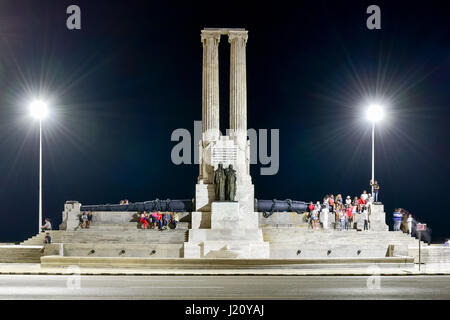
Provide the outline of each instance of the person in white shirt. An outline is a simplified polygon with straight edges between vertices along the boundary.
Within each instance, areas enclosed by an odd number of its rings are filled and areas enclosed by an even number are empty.
[[[352,201],[350,196],[347,196],[345,202],[346,205],[349,206],[352,204]]]
[[[319,215],[321,208],[320,202],[317,202],[314,209],[311,213],[311,221],[312,227],[314,230],[318,229],[319,219]]]
[[[325,205],[329,205],[330,197],[331,196],[327,194],[324,198],[323,200],[323,204]]]
[[[412,230],[412,223],[413,219],[411,214],[409,214],[407,219],[408,229],[408,234],[412,235],[411,234]]]
[[[42,231],[52,230],[52,227],[49,219],[47,217],[45,220],[45,223],[41,228]]]
[[[365,189],[361,195],[361,197],[365,202],[368,198],[368,195],[366,190]]]
[[[327,205],[324,205],[321,211],[320,216],[320,222],[322,223],[323,229],[328,229],[328,220],[329,210]]]

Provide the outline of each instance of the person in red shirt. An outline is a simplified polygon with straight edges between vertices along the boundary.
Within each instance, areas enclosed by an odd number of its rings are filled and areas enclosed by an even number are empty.
[[[144,229],[148,229],[149,227],[149,225],[147,219],[148,217],[145,211],[143,212],[142,213],[140,217],[141,228]]]
[[[353,207],[349,206],[346,208],[347,214],[347,229],[352,229],[353,227],[353,219],[352,208]]]
[[[366,199],[365,201],[363,197],[361,197],[358,201],[358,208],[361,213],[366,203]]]
[[[331,207],[331,212],[334,212],[335,208],[335,202],[334,197],[335,196],[331,195],[328,202],[329,202],[329,204]]]

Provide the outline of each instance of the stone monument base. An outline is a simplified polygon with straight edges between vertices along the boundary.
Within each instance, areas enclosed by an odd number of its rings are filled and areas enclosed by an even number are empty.
[[[384,205],[379,202],[372,204],[371,211],[369,216],[370,230],[375,231],[388,231],[389,229],[388,225],[386,223],[386,215],[384,211]]]
[[[189,241],[184,243],[184,258],[269,258],[269,243],[263,240],[262,230],[254,227],[256,223],[252,223],[255,219],[257,226],[258,212],[243,218],[239,213],[239,202],[212,202],[212,213],[202,212],[193,212],[192,217],[192,228],[189,232]]]

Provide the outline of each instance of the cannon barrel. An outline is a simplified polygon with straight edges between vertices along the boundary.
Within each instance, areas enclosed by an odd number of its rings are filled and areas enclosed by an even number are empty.
[[[157,199],[149,201],[130,203],[126,205],[114,204],[86,205],[82,205],[80,210],[83,211],[150,211],[183,212],[191,212],[195,210],[194,201],[190,199],[172,200],[168,199],[164,200]],[[274,199],[272,200],[255,200],[255,211],[260,212],[264,212],[264,216],[267,217],[276,212],[294,212],[301,213],[307,211],[307,203],[302,201],[290,200],[291,199],[281,200]]]
[[[263,212],[263,216],[266,218],[273,214],[275,212],[293,212],[302,213],[307,211],[307,203],[302,201],[292,200],[291,199],[281,200],[274,199],[272,200],[256,200],[256,207],[258,212]]]
[[[193,211],[194,207],[192,199],[173,200],[168,199],[164,200],[156,199],[156,200],[140,202],[130,203],[126,205],[114,204],[88,205],[82,205],[80,209],[82,211],[152,211],[175,212],[189,212]]]

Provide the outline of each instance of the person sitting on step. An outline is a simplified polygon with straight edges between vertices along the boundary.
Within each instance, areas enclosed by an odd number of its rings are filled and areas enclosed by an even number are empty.
[[[149,228],[149,224],[147,220],[147,215],[145,211],[143,211],[140,216],[140,220],[141,228],[143,229],[147,229]]]
[[[170,220],[170,217],[168,213],[166,212],[165,212],[162,217],[162,229],[164,230],[168,229]]]
[[[173,212],[171,216],[171,219],[174,226],[174,229],[178,228],[177,227],[177,225],[179,221],[179,216],[177,212]]]
[[[90,210],[87,214],[87,228],[89,228],[92,222],[92,220],[93,216],[91,211]]]
[[[157,227],[157,212],[153,212],[151,215],[151,228],[154,229]]]
[[[82,223],[81,224],[81,228],[87,228],[88,221],[88,217],[86,212],[83,212],[80,218]]]
[[[46,218],[45,220],[45,224],[41,227],[41,231],[53,230],[52,229],[51,223],[49,218]]]
[[[162,219],[162,215],[161,212],[158,211],[157,214],[156,219],[157,217],[157,225],[160,231],[161,230],[162,230],[163,223]]]

